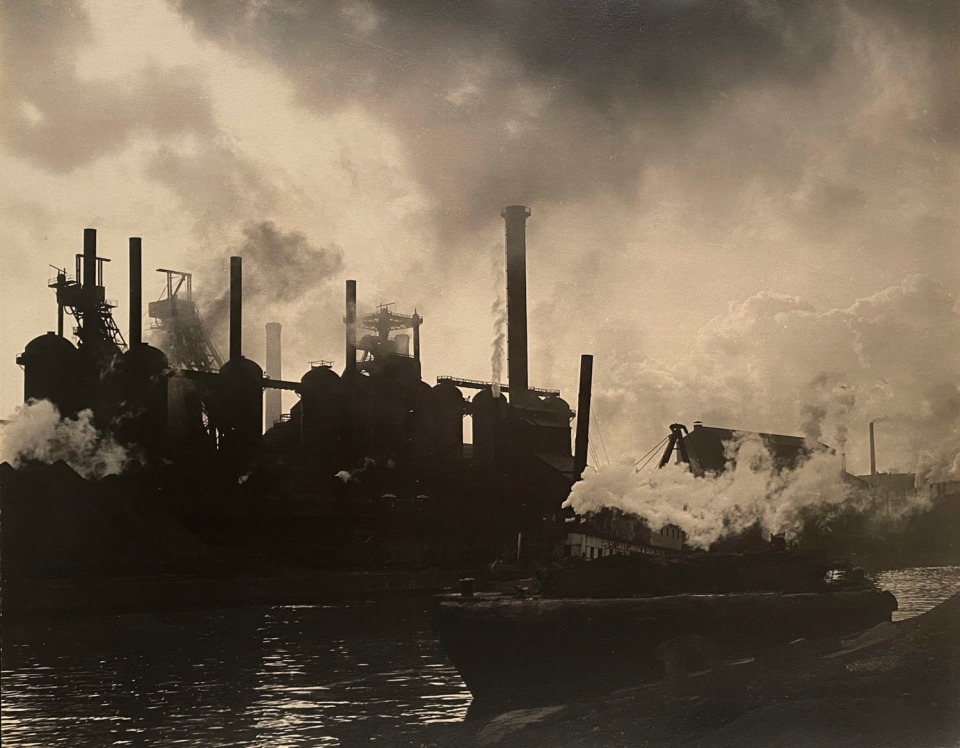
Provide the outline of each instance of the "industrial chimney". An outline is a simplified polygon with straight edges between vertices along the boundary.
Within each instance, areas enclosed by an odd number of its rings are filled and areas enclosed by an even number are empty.
[[[589,441],[589,430],[592,384],[593,355],[583,354],[581,358],[576,431],[575,442],[574,465],[574,478],[580,478],[587,465],[587,460]]]
[[[231,361],[242,357],[242,258],[234,255],[230,260],[230,306],[229,357]]]
[[[266,375],[272,380],[282,380],[281,357],[281,333],[282,327],[280,323],[272,322],[265,325],[266,342]],[[282,394],[280,389],[269,388],[265,392],[265,430],[269,429],[282,417]]]
[[[356,373],[357,332],[356,327],[356,309],[357,299],[356,280],[346,280],[345,315],[344,319],[346,344],[345,349],[345,361],[344,376],[350,376]]]
[[[130,350],[140,345],[142,341],[142,269],[141,238],[132,236],[129,240],[129,318],[128,333]]]
[[[525,230],[526,219],[531,215],[530,209],[520,204],[504,207],[501,213],[505,223],[507,309],[508,365],[508,382],[510,390],[510,397],[513,404],[522,403],[528,390],[527,333],[526,305]]]
[[[869,424],[869,442],[870,464],[870,475],[877,475],[876,462],[875,440],[874,431],[874,423],[872,420]]]
[[[84,228],[83,255],[82,287],[86,289],[93,289],[97,284],[97,246],[96,229],[90,228]]]

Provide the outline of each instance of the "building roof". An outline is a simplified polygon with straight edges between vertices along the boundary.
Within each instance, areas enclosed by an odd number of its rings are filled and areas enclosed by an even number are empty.
[[[770,452],[778,469],[794,469],[811,451],[810,443],[803,437],[777,434],[746,432],[731,429],[705,426],[697,424],[683,439],[693,470],[698,474],[709,472],[718,473],[724,471],[727,461],[724,444],[739,435],[747,434],[760,437]],[[830,449],[825,445],[818,443],[815,449]]]

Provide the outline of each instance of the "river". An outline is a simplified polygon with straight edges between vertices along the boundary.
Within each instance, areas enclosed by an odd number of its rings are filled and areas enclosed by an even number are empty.
[[[427,599],[419,598],[386,602],[355,602],[341,605],[260,607],[110,615],[33,616],[4,620],[2,658],[2,730],[4,746],[97,746],[148,745],[290,747],[359,744],[419,745],[438,723],[462,721],[471,697],[430,630]],[[901,601],[895,619],[917,615],[960,590],[960,566],[882,571],[875,579]]]

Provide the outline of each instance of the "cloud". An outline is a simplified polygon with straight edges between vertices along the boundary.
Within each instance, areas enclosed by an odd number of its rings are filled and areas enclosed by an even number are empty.
[[[77,54],[94,41],[89,19],[80,2],[39,2],[3,4],[0,49],[6,74],[4,84],[4,113],[0,118],[0,131],[7,146],[15,154],[54,172],[65,173],[124,148],[136,135],[149,134],[160,136],[196,132],[209,133],[213,126],[213,116],[200,72],[190,66],[162,67],[149,63],[135,74],[109,79],[82,78],[74,71]]]
[[[960,308],[957,297],[931,278],[914,276],[841,309],[818,311],[803,299],[761,293],[742,303],[731,305],[729,311],[702,329],[695,348],[679,361],[661,363],[644,354],[644,345],[602,330],[593,407],[606,433],[606,442],[641,447],[656,444],[672,421],[700,419],[709,424],[751,431],[803,432],[808,438],[840,446],[850,431],[865,434],[867,422],[883,417],[880,469],[916,470],[918,449],[940,457],[928,459],[930,473],[955,461],[957,455],[944,452],[960,428],[960,406],[955,375],[960,369],[960,353],[950,341],[960,339]]]

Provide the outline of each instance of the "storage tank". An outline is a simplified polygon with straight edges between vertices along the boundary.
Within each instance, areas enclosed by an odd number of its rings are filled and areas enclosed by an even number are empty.
[[[465,401],[459,389],[451,383],[445,381],[437,384],[431,391],[433,423],[433,433],[434,453],[439,460],[461,460],[463,455],[463,418],[466,410]]]
[[[83,386],[79,351],[70,341],[52,332],[48,332],[29,342],[16,360],[24,369],[24,401],[35,400],[50,400],[63,416],[74,416],[82,407],[86,399]]]
[[[122,388],[124,396],[120,435],[125,442],[141,444],[149,457],[158,457],[162,451],[166,437],[168,418],[168,386],[169,364],[166,356],[161,350],[144,343],[131,346],[121,358]]]
[[[419,465],[424,465],[430,460],[434,452],[434,405],[433,390],[427,383],[420,381],[412,393],[411,404],[406,415],[406,436],[410,457]]]
[[[505,458],[507,420],[509,416],[510,407],[502,394],[495,397],[490,389],[484,389],[474,396],[472,403],[473,431],[473,450],[475,461],[485,465],[491,465]]]
[[[252,458],[259,449],[262,435],[263,411],[263,370],[254,362],[242,356],[238,356],[226,362],[221,368],[211,395],[209,411],[219,434],[219,449],[230,459],[242,464]]]
[[[329,367],[319,366],[311,369],[301,379],[299,416],[301,443],[304,453],[322,461],[341,462],[345,407],[345,390],[343,380]]]

